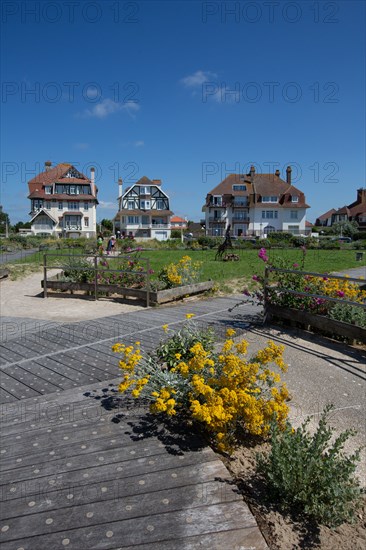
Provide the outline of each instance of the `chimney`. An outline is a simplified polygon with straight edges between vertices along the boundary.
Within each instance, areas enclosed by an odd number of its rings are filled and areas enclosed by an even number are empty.
[[[50,170],[52,166],[52,162],[50,161],[45,161],[45,172],[49,171]]]
[[[288,166],[286,170],[286,180],[287,184],[291,185],[291,174],[292,170],[290,166]]]
[[[152,180],[153,184],[157,185],[161,185],[161,179],[154,179]]]
[[[278,168],[275,172],[275,176],[280,177],[280,171]]]
[[[362,204],[366,203],[366,188],[361,188],[357,190],[357,202]]]
[[[118,199],[122,197],[123,192],[122,191],[123,188],[122,187],[123,183],[122,178],[119,178],[118,181]]]
[[[95,169],[96,168],[92,167],[90,169],[91,190],[91,192],[93,196],[96,196],[95,187]]]
[[[255,173],[255,167],[252,165],[250,168],[250,176],[253,180]]]

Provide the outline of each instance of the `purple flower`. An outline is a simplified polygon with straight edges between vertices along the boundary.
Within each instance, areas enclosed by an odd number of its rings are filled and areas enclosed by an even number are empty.
[[[252,278],[252,280],[257,281],[261,280],[260,279],[258,275],[253,275]]]
[[[264,261],[265,263],[268,262],[268,257],[265,248],[261,248],[258,254],[258,257]]]
[[[244,295],[246,296],[250,296],[250,293],[246,288],[243,292]]]
[[[295,268],[299,267],[299,264],[297,263],[293,263],[293,267]]]
[[[337,291],[337,295],[340,297],[344,297],[345,294],[344,291],[339,291],[341,290]]]

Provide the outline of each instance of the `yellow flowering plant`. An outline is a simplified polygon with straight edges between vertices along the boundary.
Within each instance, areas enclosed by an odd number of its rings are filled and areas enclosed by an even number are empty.
[[[185,255],[176,263],[170,263],[162,269],[158,276],[159,280],[164,283],[165,288],[170,288],[194,283],[199,281],[201,274],[201,270],[202,262],[192,260],[189,256]]]
[[[230,452],[245,432],[259,436],[267,436],[272,420],[281,428],[285,426],[288,413],[286,401],[290,398],[285,384],[281,384],[280,372],[287,368],[283,358],[284,347],[271,341],[250,359],[246,359],[248,343],[243,340],[234,342],[235,331],[229,328],[226,340],[217,353],[213,349],[213,345],[199,340],[184,350],[175,353],[173,362],[169,365],[155,353],[147,357],[142,355],[138,346],[126,347],[120,344],[114,345],[114,351],[121,353],[122,357],[119,365],[125,375],[118,389],[122,392],[130,390],[133,397],[144,397],[151,401],[150,409],[151,413],[163,413],[169,416],[173,416],[179,413],[204,426],[216,448],[221,451]]]

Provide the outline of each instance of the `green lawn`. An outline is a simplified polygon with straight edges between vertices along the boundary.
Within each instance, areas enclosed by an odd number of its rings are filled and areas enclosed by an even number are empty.
[[[190,256],[193,260],[202,262],[202,280],[210,279],[220,283],[234,279],[249,278],[255,273],[264,273],[264,262],[258,258],[258,249],[236,249],[232,251],[239,256],[240,261],[232,262],[214,261],[216,250],[181,250],[157,249],[142,252],[142,257],[150,259],[150,266],[154,271],[153,279],[162,267],[172,262],[176,262],[185,255]],[[337,271],[353,267],[359,267],[363,264],[355,260],[356,250],[324,250],[308,249],[306,256],[304,269],[308,271],[323,272]],[[291,263],[301,264],[302,253],[301,249],[268,249],[267,254],[271,260],[277,257],[287,258]],[[61,258],[60,254],[67,254],[78,255],[82,253],[82,249],[68,249],[66,250],[49,250],[52,255],[48,259],[48,264],[67,262],[65,258]],[[25,259],[26,264],[33,262],[39,264],[43,264],[43,252],[38,252]],[[20,260],[13,263],[25,263]]]
[[[211,279],[218,282],[245,277],[250,277],[255,273],[262,273],[264,269],[264,262],[258,258],[258,250],[237,249],[233,251],[241,259],[237,262],[214,261],[216,250],[155,250],[143,252],[143,257],[149,257],[151,267],[157,274],[162,266],[172,262],[176,262],[184,255],[190,256],[193,260],[202,262],[202,280]],[[304,270],[324,273],[325,272],[338,271],[353,267],[360,267],[361,263],[355,260],[355,250],[321,250],[309,249],[306,254]],[[286,259],[293,263],[301,264],[302,253],[300,249],[278,249],[266,251],[271,261],[278,256]]]

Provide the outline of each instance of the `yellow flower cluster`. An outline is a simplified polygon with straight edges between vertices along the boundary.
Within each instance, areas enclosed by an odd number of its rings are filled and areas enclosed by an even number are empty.
[[[199,278],[199,273],[202,263],[203,262],[193,262],[189,256],[185,255],[176,263],[168,264],[165,269],[165,274],[167,279],[170,284],[174,286],[178,286],[189,283],[196,282]]]
[[[119,366],[126,372],[118,390],[123,391],[131,388],[133,397],[138,397],[142,389],[146,386],[144,394],[149,396],[152,401],[150,408],[152,413],[164,413],[170,416],[175,415],[178,409],[189,413],[193,419],[204,424],[216,443],[217,448],[222,451],[230,451],[237,440],[238,434],[244,430],[254,435],[264,436],[268,433],[271,421],[275,417],[279,426],[283,427],[288,414],[287,402],[289,395],[285,384],[277,387],[281,380],[280,375],[270,368],[270,364],[275,364],[284,372],[287,367],[283,358],[284,346],[268,341],[267,346],[257,352],[252,360],[245,359],[248,343],[244,341],[234,342],[235,330],[228,328],[227,337],[218,355],[206,350],[201,342],[196,342],[189,350],[189,359],[184,360],[181,353],[176,353],[177,364],[169,371],[172,376],[170,385],[164,384],[157,374],[162,367],[156,364],[156,372],[150,369],[150,375],[143,373],[139,364],[141,353],[139,347],[127,346],[119,344],[113,347],[114,351],[124,354]]]
[[[150,407],[150,412],[155,413],[165,412],[168,416],[172,416],[176,414],[175,405],[176,405],[176,401],[172,396],[176,394],[175,390],[170,388],[164,387],[159,392],[155,391],[151,394],[155,399],[154,403]]]
[[[321,278],[317,277],[309,277],[308,281],[316,285],[319,294],[336,298],[342,298],[361,303],[366,301],[366,291],[360,289],[359,285],[346,280],[329,278],[325,277]]]

